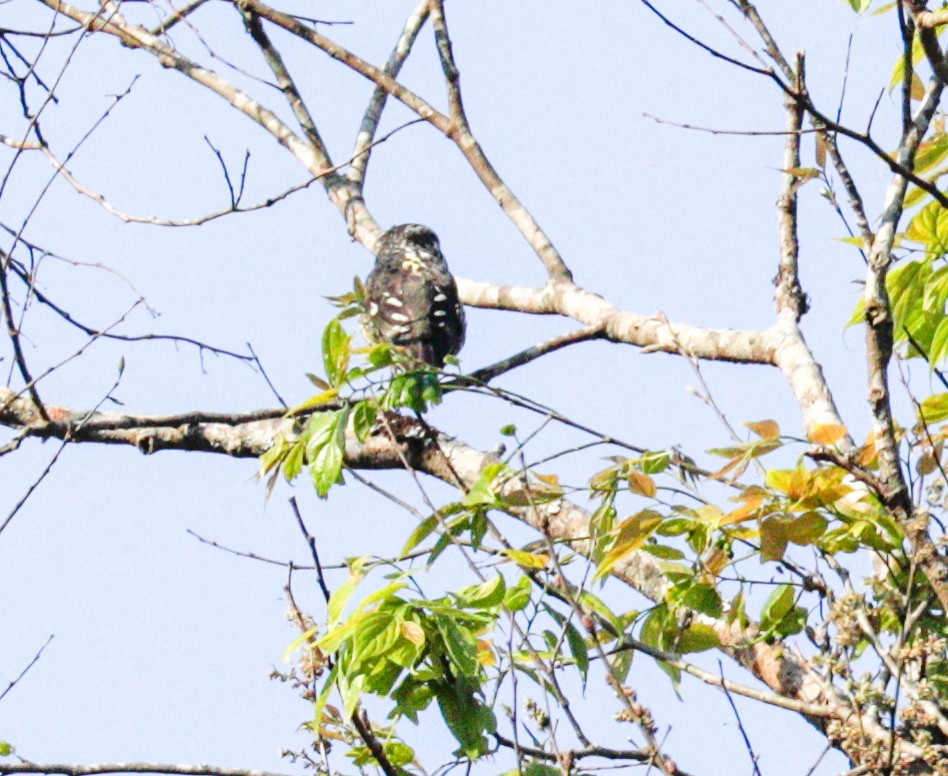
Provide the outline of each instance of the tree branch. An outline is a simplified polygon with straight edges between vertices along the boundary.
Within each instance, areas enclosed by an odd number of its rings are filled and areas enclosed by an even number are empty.
[[[302,24],[295,18],[280,12],[256,0],[242,0],[246,7],[262,17],[311,43],[383,89],[438,129],[457,145],[490,193],[528,241],[545,265],[554,282],[568,282],[572,279],[563,260],[537,222],[501,179],[472,135],[458,122],[439,112],[420,97],[407,89],[390,76],[316,31]]]
[[[38,0],[52,10],[84,25],[91,30],[113,35],[126,47],[143,50],[153,55],[162,66],[176,70],[219,96],[260,126],[270,134],[284,147],[315,177],[323,176],[321,180],[329,198],[346,218],[350,231],[361,243],[372,247],[381,230],[368,211],[364,203],[345,178],[337,174],[324,175],[331,166],[313,145],[297,135],[271,111],[213,71],[184,56],[168,43],[141,27],[126,25],[114,19],[103,19],[98,15],[85,12],[61,0]]]
[[[781,253],[778,274],[775,280],[776,290],[775,296],[778,318],[797,325],[807,308],[806,298],[800,285],[798,272],[799,244],[797,226],[797,210],[798,192],[805,179],[795,172],[801,167],[800,148],[800,133],[802,126],[803,110],[799,102],[787,97],[784,102],[787,113],[787,132],[784,159],[784,185],[783,192],[777,203],[779,217]],[[802,54],[798,55],[795,88],[801,92],[805,87],[805,61]]]
[[[286,776],[277,772],[220,767],[205,765],[138,763],[92,764],[83,766],[71,764],[9,763],[0,763],[0,775],[9,774],[62,774],[66,776],[98,776],[105,774],[133,773],[138,774],[168,774],[174,776]]]
[[[348,179],[361,191],[364,184],[366,171],[371,155],[371,148],[375,145],[373,141],[388,97],[388,92],[380,86],[376,85],[363,117],[352,154],[353,162],[347,175]],[[421,29],[428,17],[428,0],[421,0],[406,20],[403,30],[382,72],[392,78],[396,78],[408,56]]]
[[[146,453],[170,449],[221,453],[234,457],[257,457],[269,448],[278,434],[292,438],[294,421],[282,417],[282,410],[266,410],[240,415],[223,416],[192,412],[181,416],[141,417],[111,413],[80,413],[60,407],[49,406],[52,422],[43,421],[28,397],[18,397],[7,389],[0,389],[0,425],[26,430],[29,436],[84,442],[132,445]],[[466,489],[476,485],[485,466],[497,459],[427,426],[424,433],[410,431],[415,422],[404,417],[406,432],[397,436],[379,432],[361,443],[350,433],[346,439],[345,466],[356,469],[413,469]],[[753,627],[743,628],[739,623],[703,618],[715,631],[725,651],[780,696],[837,708],[841,716],[850,706],[827,681],[818,675],[806,662],[781,646],[762,643]],[[590,512],[563,498],[541,504],[531,497],[530,485],[523,477],[513,477],[504,483],[497,499],[506,504],[526,504],[522,507],[506,506],[503,511],[558,542],[565,542],[576,552],[588,556],[593,550]],[[669,586],[658,560],[645,552],[631,552],[616,563],[612,574],[655,602],[663,601]],[[888,735],[871,727],[871,719],[859,722],[874,738]],[[81,426],[75,427],[75,418],[86,418]]]

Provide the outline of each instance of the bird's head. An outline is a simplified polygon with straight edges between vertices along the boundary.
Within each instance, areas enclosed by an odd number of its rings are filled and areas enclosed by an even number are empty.
[[[391,228],[379,238],[377,254],[379,265],[395,264],[408,271],[419,271],[425,267],[446,267],[437,235],[428,227],[420,224],[403,224]]]

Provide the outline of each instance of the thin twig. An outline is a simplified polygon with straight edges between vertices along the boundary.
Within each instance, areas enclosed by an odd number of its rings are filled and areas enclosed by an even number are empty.
[[[50,473],[71,440],[66,436],[41,473],[27,489],[8,515],[0,525],[0,534],[8,527],[12,520]],[[124,367],[120,365],[118,374],[113,384],[93,409],[88,411],[84,417],[79,419],[75,429],[79,433],[87,420],[97,413],[99,408],[110,398],[120,383]],[[49,415],[44,417],[49,422]],[[5,406],[11,402],[4,402]]]
[[[40,659],[44,651],[54,637],[52,633],[41,646],[29,662],[14,679],[10,681],[8,685],[0,694],[0,701],[2,701],[25,676]]]
[[[175,11],[171,14],[161,23],[150,30],[150,34],[157,37],[165,34],[169,29],[192,13],[205,3],[208,0],[192,0],[192,2]]]
[[[325,579],[322,566],[320,561],[315,538],[310,532],[305,524],[296,500],[295,496],[291,496],[288,500],[292,510],[298,527],[303,535],[311,554],[317,574],[317,578],[320,589],[326,603],[328,604],[331,598],[331,593]]]
[[[485,384],[502,374],[524,365],[545,355],[573,344],[603,338],[605,334],[604,328],[600,326],[591,326],[554,337],[486,367],[481,368],[461,378],[462,382],[466,376],[479,383]]]
[[[759,757],[755,754],[753,747],[743,723],[736,705],[727,687],[722,685],[722,689],[735,717],[740,732],[753,767],[753,772],[755,776],[762,776],[758,764]],[[722,662],[718,661],[719,674],[722,681],[724,680],[724,674]]]
[[[127,763],[78,765],[70,764],[12,763],[0,763],[0,774],[61,774],[65,776],[100,776],[106,774],[166,774],[170,776],[286,776],[277,772],[239,768],[228,768],[205,765],[167,764],[135,762]]]

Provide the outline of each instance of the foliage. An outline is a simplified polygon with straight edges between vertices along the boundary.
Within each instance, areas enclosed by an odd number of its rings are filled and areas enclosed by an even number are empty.
[[[689,31],[687,43],[766,82],[788,115],[781,141],[780,247],[774,325],[753,332],[673,324],[661,313],[638,315],[583,287],[526,208],[503,182],[469,128],[442,2],[419,5],[383,72],[322,34],[320,21],[290,15],[255,0],[232,3],[270,72],[255,88],[277,85],[290,104],[273,110],[177,50],[173,39],[204,3],[189,4],[152,28],[125,21],[138,10],[105,2],[94,14],[46,0],[55,34],[15,33],[40,38],[110,36],[218,95],[302,163],[309,179],[321,181],[353,237],[371,248],[377,231],[362,182],[386,94],[453,143],[541,261],[548,276],[534,287],[502,285],[487,278],[459,286],[471,304],[572,319],[581,326],[469,375],[421,367],[390,343],[360,345],[350,326],[366,312],[363,285],[330,300],[340,310],[322,332],[314,395],[290,409],[237,416],[195,413],[170,419],[43,405],[24,357],[22,320],[32,305],[44,305],[71,325],[72,314],[52,306],[36,280],[40,258],[50,255],[7,226],[14,247],[0,255],[0,295],[10,343],[9,374],[0,414],[13,433],[0,455],[31,439],[132,444],[144,451],[173,448],[256,456],[268,492],[304,476],[323,501],[348,479],[359,479],[415,519],[383,557],[364,555],[333,564],[349,576],[331,585],[300,509],[293,503],[324,601],[313,614],[298,607],[290,578],[285,587],[298,637],[287,649],[288,679],[307,702],[305,765],[328,774],[331,747],[342,747],[349,768],[404,776],[478,765],[522,775],[574,774],[639,764],[671,776],[680,773],[656,720],[637,695],[640,662],[653,660],[669,680],[661,689],[686,701],[690,679],[801,716],[861,773],[948,773],[948,561],[946,557],[948,360],[948,134],[939,108],[948,79],[939,40],[946,19],[923,4],[844,0],[856,14],[890,21],[899,55],[877,90],[899,108],[891,148],[881,146],[871,116],[865,129],[845,124],[843,105],[823,106],[820,88],[810,88],[802,54],[792,65],[751,2],[725,3],[742,25],[713,15],[738,37],[734,52]],[[589,338],[676,356],[692,365],[702,388],[692,390],[722,423],[716,446],[628,443],[618,429],[652,409],[633,395],[605,408],[610,428],[599,431],[530,397],[499,387],[496,377]],[[798,225],[808,213],[798,202],[818,181],[851,250],[865,289],[849,324],[864,326],[868,396],[852,428],[844,423],[829,378],[803,335],[808,299]],[[375,90],[350,161],[333,163],[287,65],[266,31],[273,27],[370,80]],[[702,371],[704,361],[774,368],[791,387],[803,430],[768,417],[735,426],[718,406]],[[0,42],[30,140],[0,139],[19,156],[39,151],[77,191],[114,212],[103,196],[89,192],[52,153],[30,104],[34,88],[51,104],[55,94],[8,45],[6,28]],[[420,24],[429,20],[448,96],[445,114],[395,80]],[[499,418],[478,417],[481,449],[431,427],[424,415],[447,397],[464,413],[475,398],[499,410]],[[889,179],[878,215],[872,213],[839,143],[854,143]],[[421,724],[452,741],[448,761],[430,769],[413,738]],[[418,505],[353,472],[356,467],[400,469]],[[231,199],[230,213],[273,206],[280,198],[246,209],[217,149]],[[593,398],[605,368],[597,362],[581,373]],[[755,685],[725,677],[718,655],[748,673]],[[802,142],[813,137],[815,161],[803,161]],[[542,419],[525,435],[518,426],[524,416]],[[81,326],[91,345],[108,332]],[[7,279],[25,284],[22,297],[10,296]],[[862,445],[853,430],[861,420],[870,430]],[[646,2],[677,35],[684,29]],[[922,360],[928,383],[908,368]],[[70,17],[75,29],[56,28],[60,16]],[[0,757],[13,755],[13,747],[0,739]],[[300,133],[281,122],[292,113]],[[616,725],[601,724],[605,708]]]
[[[364,442],[378,422],[385,425],[386,413],[405,407],[419,414],[442,401],[443,394],[437,372],[429,368],[418,369],[400,349],[385,342],[374,343],[364,349],[353,350],[351,337],[341,322],[364,312],[361,284],[357,278],[354,292],[330,299],[344,310],[328,323],[322,337],[322,357],[325,379],[312,374],[306,375],[321,392],[286,412],[288,417],[304,417],[299,430],[291,440],[281,435],[260,460],[261,478],[269,475],[268,492],[272,491],[280,473],[291,483],[306,468],[320,498],[326,498],[334,484],[342,484],[347,431],[351,429],[357,439]],[[372,378],[389,366],[397,370],[391,380],[381,384]],[[358,366],[352,366],[353,355],[363,356],[363,360]],[[329,404],[335,408],[323,410]]]

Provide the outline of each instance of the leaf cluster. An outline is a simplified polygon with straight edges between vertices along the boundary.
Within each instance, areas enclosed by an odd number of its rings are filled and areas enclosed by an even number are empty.
[[[432,600],[411,593],[404,575],[396,573],[389,584],[364,598],[347,617],[342,612],[363,576],[360,561],[352,563],[352,574],[330,599],[327,631],[314,641],[317,647],[333,657],[334,665],[317,706],[316,717],[319,721],[330,689],[337,689],[342,697],[345,716],[351,716],[364,693],[391,698],[395,703],[389,716],[395,719],[405,717],[417,724],[419,713],[436,702],[448,727],[459,744],[458,753],[473,760],[489,751],[486,736],[497,730],[494,713],[484,700],[485,668],[497,662],[489,637],[503,608],[516,609],[524,605],[522,585],[508,589],[503,576],[498,574],[486,581]]]
[[[362,285],[357,277],[354,291],[330,300],[344,309],[325,327],[321,341],[323,377],[308,373],[307,377],[320,392],[286,412],[288,417],[300,419],[295,434],[278,435],[270,449],[260,457],[260,476],[268,479],[268,493],[272,491],[280,473],[290,483],[306,468],[319,498],[326,498],[334,485],[342,484],[347,432],[351,430],[357,440],[364,442],[377,427],[382,414],[406,407],[419,415],[442,401],[443,393],[438,372],[430,368],[418,368],[401,349],[383,342],[360,349],[353,348],[353,339],[341,322],[364,313]],[[378,372],[393,368],[395,372],[389,382],[379,382]],[[353,365],[354,357],[359,357],[359,362]]]

